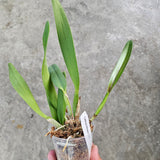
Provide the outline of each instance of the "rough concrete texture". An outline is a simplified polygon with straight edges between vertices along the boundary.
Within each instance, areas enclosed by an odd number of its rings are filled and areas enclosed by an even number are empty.
[[[133,52],[131,58],[123,75],[113,90],[109,98],[107,103],[100,114],[95,121],[94,143],[98,145],[100,154],[103,160],[160,160],[160,0],[154,0],[150,1],[142,0],[60,0],[67,14],[73,35],[76,50],[79,69],[80,79],[81,111],[86,110],[91,117],[102,99],[106,91],[109,78],[116,63],[127,40],[132,39],[134,44]],[[48,151],[54,147],[49,137],[44,137],[48,127],[48,123],[32,111],[19,96],[12,87],[9,81],[8,74],[8,62],[12,62],[27,82],[31,89],[40,107],[45,113],[50,115],[41,78],[41,67],[43,58],[42,37],[44,27],[46,20],[50,20],[50,33],[47,56],[48,64],[56,63],[61,69],[66,71],[60,50],[57,37],[52,9],[50,0],[0,0],[0,89],[0,160],[46,160]],[[68,91],[71,100],[73,95],[73,86],[67,72]]]

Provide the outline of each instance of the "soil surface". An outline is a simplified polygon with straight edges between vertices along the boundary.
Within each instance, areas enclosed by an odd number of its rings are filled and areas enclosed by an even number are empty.
[[[54,136],[61,138],[67,139],[69,136],[73,138],[77,138],[82,137],[84,136],[80,120],[78,119],[75,120],[71,119],[72,120],[68,120],[66,121],[64,126],[60,128],[56,129],[55,127],[52,127],[50,132],[47,133],[46,136],[50,135],[51,137]],[[93,132],[93,126],[90,121],[91,132],[92,130]]]

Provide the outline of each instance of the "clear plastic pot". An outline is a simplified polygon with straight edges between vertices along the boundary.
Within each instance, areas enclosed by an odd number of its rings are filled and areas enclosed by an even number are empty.
[[[63,150],[67,142],[67,140],[62,138],[60,138],[53,136],[52,138],[56,154],[58,160],[88,160],[90,159],[89,154],[89,153],[86,142],[84,137],[78,138],[70,138],[66,147],[64,151]]]

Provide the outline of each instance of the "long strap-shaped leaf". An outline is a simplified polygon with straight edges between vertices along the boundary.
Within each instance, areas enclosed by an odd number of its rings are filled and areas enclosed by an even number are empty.
[[[10,81],[13,87],[26,103],[38,114],[42,117],[46,119],[49,119],[52,118],[46,115],[41,111],[32,94],[27,84],[23,78],[15,68],[13,65],[13,64],[10,63],[8,64],[9,68],[9,75]]]
[[[75,115],[75,113],[78,101],[79,87],[79,75],[77,63],[75,52],[75,50],[73,42],[72,36],[69,24],[67,18],[63,9],[59,1],[60,0],[52,0],[52,4],[54,13],[55,20],[57,31],[59,42],[64,59],[66,65],[69,73],[74,85],[75,89],[74,99],[73,104],[73,111]]]
[[[53,85],[55,85],[57,88],[62,90],[64,94],[64,98],[67,106],[68,111],[70,116],[72,116],[72,110],[69,100],[68,96],[66,92],[66,79],[64,73],[62,73],[58,66],[55,64],[54,64],[49,67],[49,71],[51,76],[51,78]]]
[[[38,114],[42,117],[46,119],[48,120],[46,121],[51,121],[52,124],[57,128],[61,126],[58,122],[45,114],[41,111],[30,90],[27,84],[23,78],[13,65],[14,64],[9,63],[8,65],[9,69],[9,75],[10,81],[13,87],[26,103]]]
[[[48,102],[50,109],[51,114],[53,119],[57,120],[57,115],[56,111],[57,105],[57,95],[54,87],[51,81],[51,79],[48,69],[47,61],[46,56],[47,45],[48,41],[49,33],[49,22],[47,21],[45,25],[45,27],[43,35],[43,43],[44,53],[44,57],[42,67],[42,76],[43,84],[45,89]]]
[[[131,40],[127,42],[118,61],[113,71],[109,81],[108,88],[108,92],[110,92],[117,82],[121,76],[127,64],[131,54],[132,50],[132,42]]]
[[[121,76],[129,60],[132,50],[132,42],[131,40],[127,42],[118,61],[112,73],[111,77],[109,81],[108,88],[104,98],[98,108],[95,113],[91,119],[91,121],[93,121],[102,109],[104,106],[106,102],[111,91]]]
[[[66,105],[64,98],[64,94],[62,90],[60,89],[58,89],[58,95],[57,110],[57,114],[59,122],[63,125],[65,121],[65,117]]]
[[[49,66],[49,71],[51,75],[51,79],[54,85],[58,88],[64,91],[66,90],[66,80],[63,74],[59,68],[56,64],[52,64],[54,65]]]

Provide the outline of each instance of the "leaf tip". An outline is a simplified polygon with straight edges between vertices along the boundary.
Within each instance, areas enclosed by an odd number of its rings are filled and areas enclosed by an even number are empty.
[[[9,76],[12,69],[13,68],[14,68],[13,64],[12,63],[8,63],[9,74]]]
[[[133,46],[133,42],[134,41],[130,40],[126,43],[131,47]]]
[[[47,19],[46,24],[47,25],[49,25],[49,21]]]
[[[48,40],[49,32],[50,30],[49,21],[46,21],[44,30],[43,34],[43,38],[41,39],[43,39],[43,43],[44,53],[46,53],[47,44]]]
[[[13,64],[9,63],[8,64],[9,69],[10,67],[10,66]]]

